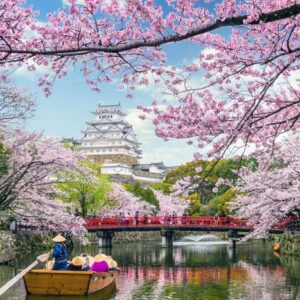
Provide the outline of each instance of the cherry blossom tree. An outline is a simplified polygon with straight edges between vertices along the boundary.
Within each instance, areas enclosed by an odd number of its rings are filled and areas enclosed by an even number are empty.
[[[130,192],[126,190],[123,186],[115,183],[113,186],[112,191],[109,192],[107,196],[110,201],[110,205],[105,208],[101,209],[100,214],[103,216],[118,216],[123,213],[127,216],[134,216],[136,211],[138,211],[140,215],[146,215],[156,213],[154,214],[163,215],[166,213],[172,214],[175,211],[180,217],[188,206],[188,202],[176,196],[172,195],[165,195],[159,191],[153,191],[157,199],[159,204],[159,208],[144,201],[140,198],[134,195]]]
[[[105,217],[110,216],[114,217],[119,216],[121,212],[126,216],[133,216],[137,210],[141,214],[151,214],[155,211],[156,207],[146,202],[135,196],[129,192],[122,186],[120,184],[114,183],[110,192],[108,192],[107,197],[110,201],[109,206],[105,207],[106,208],[101,209],[100,214]]]
[[[57,173],[67,170],[75,170],[78,160],[81,156],[77,153],[62,147],[57,141],[45,137],[40,134],[31,134],[21,130],[17,129],[11,131],[5,136],[4,145],[9,151],[6,162],[8,166],[5,171],[1,173],[0,180],[0,208],[2,212],[12,212],[22,225],[29,225],[39,228],[61,231],[68,231],[75,235],[81,235],[86,232],[83,219],[75,217],[71,210],[71,206],[54,199],[55,192],[54,185],[58,178]]]
[[[31,99],[26,90],[22,89],[18,89],[14,87],[10,87],[8,84],[0,85],[0,134],[9,130],[12,126],[16,126],[21,122],[31,117],[33,114],[35,107],[35,103]]]
[[[190,200],[189,213],[193,215],[213,215],[217,214],[223,216],[229,214],[229,204],[239,192],[235,187],[235,183],[239,177],[239,169],[245,166],[255,170],[258,164],[256,160],[252,158],[246,158],[237,161],[232,159],[223,159],[216,162],[213,160],[205,160],[189,162],[185,165],[181,166],[174,170],[170,171],[166,177],[166,181],[172,184],[172,194],[175,196],[181,196],[186,197]]]
[[[97,213],[101,207],[106,206],[108,201],[106,194],[111,188],[111,182],[108,176],[101,174],[101,165],[98,163],[85,160],[81,160],[77,162],[76,170],[71,172],[69,171],[60,172],[60,176],[58,178],[58,183],[55,185],[57,192],[56,196],[65,202],[73,203],[77,209],[80,208],[81,217],[86,217],[90,213]]]
[[[103,0],[67,0],[69,5],[56,12],[49,13],[47,22],[37,22],[37,14],[21,0],[7,0],[0,3],[0,55],[2,78],[6,79],[13,68],[26,65],[30,72],[41,66],[46,66],[49,70],[38,80],[44,91],[49,96],[54,81],[67,75],[69,68],[79,64],[88,84],[96,90],[100,90],[101,84],[112,81],[112,76],[117,73],[122,74],[120,88],[127,89],[129,99],[137,85],[150,85],[149,77],[156,83],[162,83],[164,93],[170,94],[178,102],[161,105],[155,100],[152,107],[140,108],[145,112],[152,112],[157,135],[166,139],[171,138],[188,139],[198,147],[210,146],[210,155],[221,156],[232,150],[232,145],[236,143],[245,150],[251,144],[267,146],[270,154],[277,137],[284,132],[299,128],[299,95],[297,71],[299,70],[299,22],[300,4],[299,0],[256,0],[252,1],[220,0],[214,4],[211,0],[201,1],[167,0],[163,7],[150,0],[107,1]],[[167,66],[167,56],[164,50],[164,44],[186,41],[199,47],[199,54],[191,61],[181,66]],[[216,30],[223,29],[223,36]]]
[[[176,216],[182,216],[185,211],[188,207],[189,206],[189,202],[185,199],[179,197],[172,194],[168,195],[166,195],[159,191],[154,191],[154,193],[159,203],[159,210],[158,215],[165,215],[166,213],[171,214],[174,212],[178,215]]]
[[[288,139],[284,139],[281,143],[275,150],[275,156],[283,160],[280,164],[268,163],[261,163],[258,170],[254,172],[248,169],[244,169],[236,188],[241,190],[242,194],[237,197],[237,201],[232,204],[232,208],[238,217],[247,219],[253,222],[257,227],[250,236],[265,236],[272,227],[278,224],[281,220],[294,213],[299,213],[300,203],[299,191],[300,187],[299,173],[300,167],[300,155],[298,150],[300,139],[300,135],[295,135]]]

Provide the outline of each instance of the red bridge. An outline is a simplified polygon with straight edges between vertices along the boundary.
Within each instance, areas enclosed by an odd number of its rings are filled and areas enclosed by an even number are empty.
[[[214,227],[219,228],[226,227],[237,228],[253,229],[253,225],[246,221],[228,217],[221,217],[199,216],[184,216],[173,218],[174,217],[152,216],[146,216],[144,217],[138,217],[137,219],[134,217],[125,217],[121,218],[117,217],[91,218],[86,218],[86,228],[90,231],[109,229],[116,231],[124,231],[124,229],[129,231],[134,230],[132,231],[147,230],[155,230],[155,228],[163,228],[165,227],[170,228],[174,228],[183,227],[183,229],[187,230],[186,227]]]
[[[230,229],[238,229],[248,231],[254,230],[254,224],[248,221],[230,217],[193,216],[168,217],[158,216],[145,216],[137,218],[133,217],[128,217],[118,218],[120,217],[88,218],[85,219],[86,223],[85,227],[90,231],[104,230],[123,231],[148,231],[166,228],[180,230],[189,230],[188,228],[198,229],[202,230],[207,227],[215,229],[225,229],[226,231]],[[276,231],[283,231],[291,220],[286,219],[272,229]]]
[[[254,224],[248,221],[230,217],[191,216],[170,217],[154,216],[145,216],[137,218],[133,217],[89,218],[85,218],[87,230],[91,232],[97,232],[100,246],[111,246],[114,232],[127,231],[161,231],[162,243],[165,245],[172,245],[174,231],[192,231],[223,232],[228,232],[228,236],[233,239],[239,237],[238,232],[247,232],[251,231],[255,228]],[[291,220],[287,218],[269,231],[272,233],[282,233],[285,229],[287,225]]]

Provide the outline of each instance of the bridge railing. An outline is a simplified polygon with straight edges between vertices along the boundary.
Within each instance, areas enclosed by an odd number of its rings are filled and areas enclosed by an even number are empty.
[[[227,217],[220,217],[198,216],[182,216],[176,217],[168,216],[170,217],[162,216],[144,216],[136,218],[137,217],[120,217],[86,218],[86,229],[106,228],[123,227],[138,227],[136,226],[145,227],[158,227],[183,226],[190,227],[188,226],[211,227],[228,227],[232,228],[236,227],[241,228],[251,228],[254,226],[246,221],[235,218]]]

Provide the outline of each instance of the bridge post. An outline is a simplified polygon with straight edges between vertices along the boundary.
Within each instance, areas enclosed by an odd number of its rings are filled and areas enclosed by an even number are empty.
[[[112,241],[114,234],[114,232],[110,231],[99,231],[97,232],[98,242],[98,246],[101,247],[112,247]]]
[[[230,248],[235,249],[236,249],[236,245],[238,234],[236,230],[230,230],[229,232],[228,230],[229,246]]]
[[[229,241],[229,247],[233,249],[236,249],[236,238],[230,238]]]
[[[173,245],[173,241],[174,231],[170,230],[166,230],[162,229],[161,232],[162,242],[162,246],[165,247],[172,247]]]

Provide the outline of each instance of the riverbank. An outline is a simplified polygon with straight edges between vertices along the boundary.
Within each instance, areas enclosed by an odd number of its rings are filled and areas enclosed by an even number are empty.
[[[284,255],[287,255],[300,257],[300,233],[293,234],[291,233],[285,233],[281,236],[280,241],[281,245],[282,245],[281,249],[281,253]]]
[[[41,232],[32,234],[28,234],[27,232],[14,233],[7,231],[2,230],[0,233],[0,264],[7,263],[15,259],[17,252],[28,253],[33,253],[45,249],[50,249],[53,245],[52,239],[53,237],[53,233],[45,232]]]
[[[0,233],[0,264],[8,263],[9,262],[13,260],[14,260],[16,252],[16,240],[15,236],[11,233],[10,232],[1,230]]]

